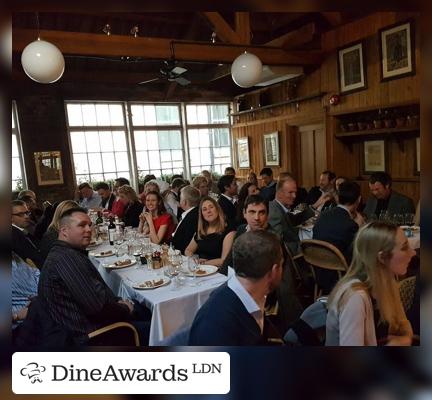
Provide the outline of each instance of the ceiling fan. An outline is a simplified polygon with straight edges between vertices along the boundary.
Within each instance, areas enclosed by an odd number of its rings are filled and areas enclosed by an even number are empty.
[[[173,59],[171,60],[165,60],[162,66],[159,71],[159,76],[155,78],[140,82],[137,84],[145,84],[158,81],[165,80],[171,82],[175,82],[183,86],[189,85],[191,82],[191,80],[187,79],[186,74],[188,70],[186,68],[175,65],[178,63]]]

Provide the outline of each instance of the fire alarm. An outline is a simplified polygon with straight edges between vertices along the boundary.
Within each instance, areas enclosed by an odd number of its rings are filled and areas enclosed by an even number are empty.
[[[329,99],[329,104],[334,106],[335,105],[339,104],[340,102],[340,96],[336,94],[332,95]]]

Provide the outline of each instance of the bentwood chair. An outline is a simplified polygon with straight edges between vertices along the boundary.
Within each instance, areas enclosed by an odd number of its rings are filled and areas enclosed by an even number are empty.
[[[87,344],[91,346],[92,345],[107,345],[140,346],[140,342],[138,333],[135,327],[131,324],[127,322],[117,322],[98,329],[88,334],[89,340]]]
[[[399,282],[399,286],[401,301],[403,305],[405,312],[406,312],[411,308],[413,304],[415,287],[416,281],[416,276],[412,276],[402,280]]]
[[[319,240],[311,239],[309,240],[304,240],[300,243],[304,259],[308,263],[311,268],[311,272],[315,280],[314,289],[314,301],[323,294],[318,284],[316,275],[315,268],[319,268],[337,272],[339,280],[346,271],[347,271],[348,267],[346,260],[340,250],[330,243]]]

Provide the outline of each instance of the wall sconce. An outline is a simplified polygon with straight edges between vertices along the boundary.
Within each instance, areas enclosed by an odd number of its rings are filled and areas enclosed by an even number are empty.
[[[110,24],[105,24],[105,25],[102,30],[107,36],[110,36],[111,34],[111,28]]]
[[[130,34],[136,38],[137,36],[138,38],[139,28],[138,26],[135,26],[131,28],[130,33]]]
[[[212,42],[210,43],[214,43],[212,44],[216,43],[216,39],[217,35],[216,32],[213,31],[211,37],[210,41]]]

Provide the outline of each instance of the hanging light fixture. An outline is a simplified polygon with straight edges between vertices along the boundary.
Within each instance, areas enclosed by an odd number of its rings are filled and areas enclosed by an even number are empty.
[[[56,46],[49,42],[40,39],[39,19],[37,14],[37,20],[38,36],[37,40],[27,45],[24,49],[21,56],[21,64],[27,76],[36,82],[46,84],[53,83],[59,80],[62,76],[64,72],[65,66],[64,58],[60,50]]]
[[[236,58],[232,64],[231,69],[231,73],[233,81],[239,86],[245,88],[251,87],[258,83],[261,77],[262,71],[262,65],[261,61],[258,57],[251,53],[245,52]]]
[[[136,24],[136,26],[133,26],[130,31],[130,34],[136,38],[137,36],[138,38],[139,28]]]

